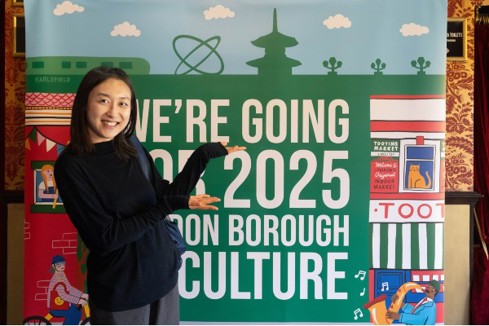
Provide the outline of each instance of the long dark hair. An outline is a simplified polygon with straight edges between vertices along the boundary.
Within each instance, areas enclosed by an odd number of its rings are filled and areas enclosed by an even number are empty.
[[[138,154],[135,149],[128,140],[133,133],[135,128],[137,115],[137,103],[134,88],[128,75],[122,69],[106,67],[97,67],[89,71],[83,78],[78,88],[73,104],[70,131],[71,140],[66,149],[77,155],[87,153],[93,152],[94,146],[88,131],[87,112],[87,106],[90,92],[100,84],[110,78],[121,80],[128,86],[131,92],[131,109],[129,122],[125,129],[114,138],[113,141],[116,155],[121,158],[127,159]]]

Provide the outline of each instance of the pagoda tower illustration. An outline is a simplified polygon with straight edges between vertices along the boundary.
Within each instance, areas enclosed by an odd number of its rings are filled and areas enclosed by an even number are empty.
[[[292,75],[292,68],[302,65],[300,61],[287,57],[285,53],[286,48],[296,46],[298,43],[295,38],[283,34],[278,31],[277,24],[277,12],[274,8],[273,19],[273,28],[272,32],[257,39],[251,42],[254,46],[266,49],[265,50],[265,55],[261,58],[253,60],[247,62],[247,65],[258,68],[258,75],[269,76],[288,76]]]

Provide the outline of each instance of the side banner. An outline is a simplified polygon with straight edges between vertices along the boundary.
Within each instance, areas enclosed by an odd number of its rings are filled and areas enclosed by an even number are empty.
[[[123,68],[132,77],[138,98],[137,136],[150,152],[164,179],[172,180],[194,149],[202,143],[221,140],[248,147],[245,152],[211,161],[194,193],[207,193],[223,199],[217,212],[176,211],[171,217],[177,221],[188,245],[179,279],[182,322],[311,323],[393,323],[385,317],[387,309],[407,316],[418,316],[425,289],[434,287],[438,291],[429,305],[423,305],[425,321],[443,323],[444,148],[445,112],[446,0],[371,0],[353,1],[278,0],[206,1],[174,0],[103,1],[25,0],[27,64],[25,197],[26,201],[24,313],[26,320],[59,323],[64,319],[50,315],[58,295],[52,289],[53,265],[64,259],[66,282],[76,289],[86,291],[85,264],[88,252],[66,214],[53,177],[54,162],[68,142],[71,107],[80,79],[93,67],[104,65]],[[80,322],[89,322],[89,309],[80,316]]]

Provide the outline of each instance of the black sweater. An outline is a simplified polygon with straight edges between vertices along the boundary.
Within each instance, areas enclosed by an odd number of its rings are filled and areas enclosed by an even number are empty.
[[[94,153],[83,155],[74,155],[68,151],[62,152],[55,165],[55,177],[59,192],[67,213],[90,252],[87,261],[88,292],[92,301],[100,308],[109,311],[118,311],[137,308],[157,300],[165,295],[176,285],[178,275],[177,260],[179,254],[169,236],[163,221],[164,217],[178,209],[187,209],[189,195],[198,181],[208,162],[212,158],[227,155],[227,150],[219,143],[211,143],[203,145],[194,152],[172,183],[162,179],[148,153],[152,174],[151,183],[143,174],[137,156],[125,161],[116,157],[112,141],[95,144]]]

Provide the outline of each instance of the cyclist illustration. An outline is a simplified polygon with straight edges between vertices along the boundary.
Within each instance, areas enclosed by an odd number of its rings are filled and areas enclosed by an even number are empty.
[[[66,262],[63,256],[56,255],[52,259],[52,264],[51,269],[53,273],[49,286],[48,291],[47,303],[50,314],[55,317],[64,317],[64,325],[77,325],[80,321],[82,314],[81,306],[82,308],[88,304],[88,294],[81,291],[73,287],[69,282],[65,274],[65,268]]]

